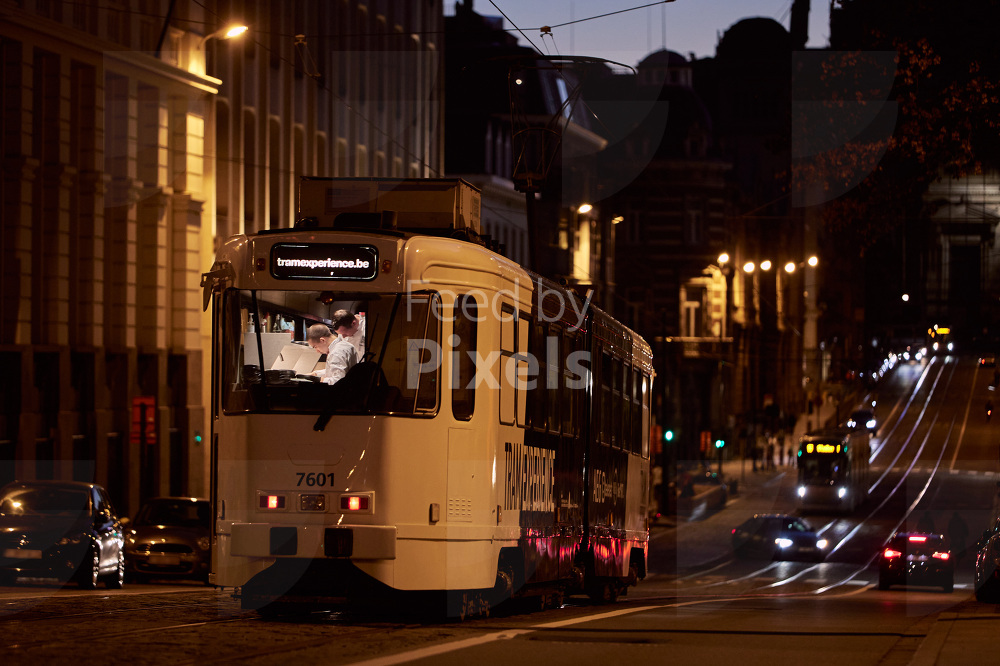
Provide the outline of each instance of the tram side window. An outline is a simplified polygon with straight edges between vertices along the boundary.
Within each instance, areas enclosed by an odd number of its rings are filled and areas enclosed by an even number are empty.
[[[475,381],[477,346],[477,337],[478,305],[474,297],[465,294],[455,302],[454,327],[455,343],[452,360],[453,377],[452,394],[452,408],[454,417],[458,420],[469,420],[473,416],[475,404]]]
[[[577,415],[581,413],[579,405],[585,390],[582,379],[572,372],[574,366],[570,362],[570,357],[577,358],[575,354],[580,348],[580,337],[569,335],[563,331],[561,351],[564,355],[559,357],[562,370],[562,379],[559,383],[558,389],[563,407],[562,412],[562,433],[574,436],[578,434]]]
[[[642,455],[645,459],[649,457],[650,408],[651,398],[651,377],[643,373],[641,382],[642,386],[641,393],[642,391],[642,417],[640,427],[640,434],[642,445]]]
[[[546,361],[545,371],[539,370],[539,381],[544,383],[543,389],[547,394],[547,403],[548,409],[547,422],[549,431],[555,433],[560,432],[560,413],[564,408],[560,396],[560,382],[561,376],[559,364],[560,356],[560,337],[557,329],[548,329],[548,334],[545,338],[545,344],[544,357]]]
[[[611,442],[613,446],[625,448],[622,435],[624,405],[622,385],[623,377],[623,372],[621,360],[612,357],[612,406],[611,410],[612,424]]]
[[[546,327],[542,323],[532,322],[528,347],[529,356],[533,357],[538,362],[538,374],[535,378],[534,388],[527,392],[527,412],[528,426],[536,430],[545,430],[547,425],[546,419],[547,413],[547,394],[545,385],[546,361],[544,348],[546,335]]]
[[[623,449],[632,453],[636,452],[632,436],[632,368],[628,363],[623,364],[623,381],[621,391],[620,403],[622,408],[622,428],[621,432]]]
[[[516,346],[516,328],[517,320],[513,308],[505,304],[501,306],[500,320],[501,342],[501,357],[499,382],[500,386],[499,396],[500,400],[499,414],[501,423],[513,425],[515,417],[516,397],[514,382],[509,379],[514,377],[514,367],[510,367],[516,363],[515,354]]]
[[[612,411],[612,389],[611,384],[613,376],[611,357],[607,352],[601,352],[599,404],[597,410],[599,425],[598,429],[600,441],[606,444],[611,444]]]
[[[630,374],[630,387],[629,391],[631,420],[629,437],[631,442],[631,450],[635,453],[645,455],[642,443],[642,383],[643,377],[640,369],[634,369]]]

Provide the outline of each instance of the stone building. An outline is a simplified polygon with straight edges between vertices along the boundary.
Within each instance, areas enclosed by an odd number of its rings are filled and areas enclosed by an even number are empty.
[[[208,494],[208,358],[210,322],[202,310],[201,274],[211,266],[218,242],[232,234],[291,225],[296,205],[296,181],[300,175],[422,177],[443,176],[443,68],[440,44],[444,16],[440,0],[418,3],[401,0],[311,0],[286,4],[273,0],[103,0],[77,3],[13,0],[0,5],[3,119],[0,141],[4,163],[0,200],[0,399],[0,483],[15,478],[91,479],[107,486],[120,510],[133,514],[142,499],[156,494]],[[244,35],[227,40],[223,31],[233,21],[250,27]]]

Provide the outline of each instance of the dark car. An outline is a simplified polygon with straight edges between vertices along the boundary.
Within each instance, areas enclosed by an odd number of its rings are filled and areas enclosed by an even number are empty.
[[[1000,521],[999,519],[992,529],[985,531],[976,545],[975,576],[975,598],[981,602],[1000,603]]]
[[[947,538],[942,535],[926,532],[898,532],[891,537],[883,547],[879,557],[879,570],[878,589],[887,590],[893,585],[941,586],[945,592],[953,591],[954,571],[954,563]]]
[[[777,560],[805,560],[822,561],[825,557],[828,541],[821,537],[803,520],[795,516],[784,514],[757,514],[732,530],[732,545],[734,553],[737,557],[749,557],[756,556]]]
[[[865,429],[870,435],[874,435],[877,430],[877,422],[872,410],[864,409],[853,411],[847,422],[847,426],[852,429]]]
[[[125,548],[127,574],[130,580],[141,581],[151,578],[172,578],[197,579],[207,583],[210,566],[210,527],[211,513],[209,500],[201,498],[181,497],[161,497],[151,499],[144,504],[136,515],[128,534]]]
[[[63,580],[75,580],[83,589],[95,589],[100,578],[104,578],[109,588],[121,588],[124,581],[124,529],[129,519],[118,516],[104,488],[92,483],[42,480],[38,481],[14,481],[0,489],[0,580],[5,584],[13,584],[18,577],[57,578]]]

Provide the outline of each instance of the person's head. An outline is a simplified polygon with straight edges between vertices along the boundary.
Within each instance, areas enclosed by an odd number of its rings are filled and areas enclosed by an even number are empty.
[[[334,335],[325,324],[320,323],[311,325],[307,330],[306,341],[309,346],[322,354],[329,354],[330,346],[334,339]]]
[[[357,316],[347,310],[342,309],[336,311],[333,316],[332,327],[333,331],[344,337],[349,337],[353,335],[357,332],[360,322]]]

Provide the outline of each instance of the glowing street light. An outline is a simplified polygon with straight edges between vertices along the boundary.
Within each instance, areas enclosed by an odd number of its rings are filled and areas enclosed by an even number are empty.
[[[248,26],[240,24],[233,24],[222,28],[201,38],[199,44],[199,48],[203,47],[209,40],[214,38],[218,39],[227,40],[241,35],[248,31]]]

